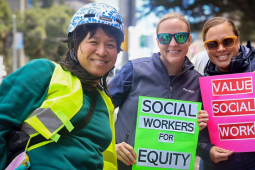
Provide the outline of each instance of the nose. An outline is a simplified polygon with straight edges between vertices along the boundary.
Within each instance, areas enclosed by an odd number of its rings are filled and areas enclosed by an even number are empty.
[[[176,42],[174,37],[172,35],[172,38],[169,44],[170,46],[174,46],[177,45],[177,42]]]
[[[97,49],[95,53],[100,56],[102,57],[107,55],[107,51],[104,45],[99,45],[97,48]]]
[[[219,44],[219,47],[217,51],[222,51],[226,50],[222,44]]]

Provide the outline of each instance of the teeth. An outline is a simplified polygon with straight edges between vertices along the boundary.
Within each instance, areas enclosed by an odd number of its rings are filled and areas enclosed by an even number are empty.
[[[102,64],[107,63],[104,61],[92,60],[97,63]]]
[[[229,55],[224,55],[222,56],[218,56],[219,59],[224,59]]]
[[[168,52],[172,53],[176,53],[180,50],[174,51],[170,51],[170,49]]]

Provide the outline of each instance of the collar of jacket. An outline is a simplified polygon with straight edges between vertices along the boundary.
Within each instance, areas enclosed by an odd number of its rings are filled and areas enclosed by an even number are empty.
[[[160,52],[156,53],[153,53],[152,57],[153,61],[157,67],[159,67],[161,69],[166,69],[163,63],[160,58],[160,54],[161,56]],[[184,59],[184,64],[183,71],[188,70],[194,69],[194,66],[190,61],[186,55]]]
[[[249,41],[248,41],[246,46],[240,45],[240,47],[239,54],[231,59],[231,61],[227,72],[222,72],[217,68],[215,64],[214,64],[209,60],[206,66],[205,71],[205,76],[209,76],[226,74],[239,73],[242,69],[243,68],[249,65],[254,56],[254,55],[251,54],[255,54],[255,50],[254,47],[251,46],[251,42]],[[252,71],[251,69],[250,71]]]

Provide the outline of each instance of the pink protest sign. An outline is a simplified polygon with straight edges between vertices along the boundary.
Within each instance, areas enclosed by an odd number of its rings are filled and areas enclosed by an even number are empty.
[[[231,74],[226,75],[203,77],[199,77],[200,85],[203,101],[204,110],[208,111],[209,117],[208,128],[211,142],[217,146],[225,149],[232,150],[236,152],[248,152],[255,151],[255,144],[254,146],[255,138],[255,96],[254,92],[255,86],[254,79],[255,81],[255,76],[253,72],[249,73]]]

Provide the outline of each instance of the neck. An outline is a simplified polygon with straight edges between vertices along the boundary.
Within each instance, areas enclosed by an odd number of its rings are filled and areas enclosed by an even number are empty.
[[[217,68],[218,70],[222,72],[228,72],[228,68],[226,69],[220,69],[218,66]]]
[[[99,80],[95,80],[95,83],[92,84],[92,86],[96,87],[99,82]]]
[[[180,74],[183,70],[184,59],[183,61],[176,64],[177,63],[173,64],[172,64],[164,60],[164,59],[161,55],[160,58],[164,65],[167,70],[169,76],[172,76]]]

